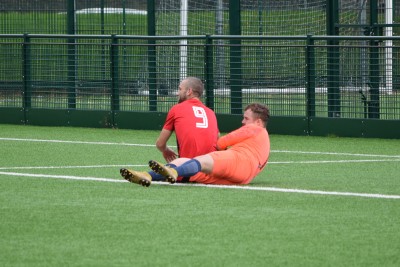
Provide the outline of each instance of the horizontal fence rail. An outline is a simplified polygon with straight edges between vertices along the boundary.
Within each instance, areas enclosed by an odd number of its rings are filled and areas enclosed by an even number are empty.
[[[203,101],[221,117],[222,129],[228,130],[237,126],[244,107],[251,102],[263,102],[271,108],[271,131],[278,133],[291,133],[295,134],[388,137],[400,138],[400,64],[399,37],[363,36],[241,36],[219,35],[171,36],[89,35],[25,34],[1,34],[0,42],[0,122],[5,123],[72,125],[130,128],[139,127],[145,128],[160,127],[167,111],[177,102],[176,93],[179,81],[188,76],[197,76],[205,82],[206,91]],[[147,116],[156,116],[153,127]],[[140,124],[129,123],[135,115]],[[360,125],[349,131],[348,125]],[[373,129],[383,123],[384,127],[380,129]]]

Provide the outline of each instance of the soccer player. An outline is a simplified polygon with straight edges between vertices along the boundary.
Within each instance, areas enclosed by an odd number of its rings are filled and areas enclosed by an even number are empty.
[[[178,92],[178,104],[174,105],[169,111],[164,125],[156,142],[156,146],[163,156],[166,161],[170,162],[178,157],[191,158],[208,153],[216,150],[216,143],[219,135],[219,131],[216,116],[214,112],[203,104],[200,99],[203,94],[204,86],[201,80],[195,77],[188,77],[179,83]],[[167,142],[174,131],[177,139],[178,154],[173,150],[167,146]]]
[[[163,176],[164,180],[174,184],[179,176],[190,177],[190,182],[194,182],[208,184],[223,184],[227,185],[244,184],[250,183],[263,169],[266,165],[269,157],[270,149],[270,145],[269,136],[266,128],[267,122],[270,116],[268,106],[256,103],[246,106],[243,116],[242,127],[218,139],[216,151],[190,159],[188,158],[178,158],[166,165],[150,160],[149,165],[153,171],[147,172],[141,172],[125,169],[120,170],[121,175],[130,182],[139,184],[145,186],[149,186],[154,178],[160,179],[156,176]]]

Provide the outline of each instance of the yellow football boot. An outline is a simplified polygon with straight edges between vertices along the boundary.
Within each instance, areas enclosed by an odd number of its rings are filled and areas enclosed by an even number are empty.
[[[172,184],[173,184],[176,182],[178,175],[175,169],[169,167],[157,162],[158,161],[150,160],[149,163],[149,167],[155,172],[165,177],[168,182]]]
[[[145,186],[147,187],[151,185],[151,181],[152,179],[149,173],[145,172],[134,171],[132,170],[122,168],[120,171],[121,176],[126,180],[132,183],[136,183],[140,185]]]

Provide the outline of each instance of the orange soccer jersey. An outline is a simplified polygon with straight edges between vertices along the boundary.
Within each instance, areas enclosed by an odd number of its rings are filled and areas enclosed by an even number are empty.
[[[191,177],[189,181],[207,184],[249,184],[254,178],[265,166],[268,160],[270,149],[270,144],[268,132],[265,128],[251,124],[242,127],[218,139],[217,145],[221,150],[228,148],[227,150],[219,151],[210,153],[214,161],[214,166],[212,171],[209,175],[201,172]]]

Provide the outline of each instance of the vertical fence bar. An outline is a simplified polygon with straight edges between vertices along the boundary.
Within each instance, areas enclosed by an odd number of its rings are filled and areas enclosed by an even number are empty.
[[[100,3],[100,20],[101,34],[104,35],[105,33],[105,15],[104,11],[105,5],[104,0],[101,0]]]
[[[369,72],[370,80],[370,100],[368,103],[368,118],[380,118],[380,107],[379,100],[380,102],[379,91],[379,85],[380,81],[379,76],[379,50],[378,45],[379,47],[378,41],[372,40],[370,43],[370,74]]]
[[[114,111],[119,111],[120,109],[119,94],[119,57],[118,40],[115,35],[112,35],[112,40],[110,49],[111,67],[110,65],[111,73],[111,110],[113,114],[115,114]],[[113,121],[112,122],[113,126],[115,126],[114,115],[113,116],[112,114]]]
[[[127,35],[127,30],[126,13],[126,1],[124,0],[122,1],[123,15],[123,35]],[[123,71],[124,69],[123,77],[127,77],[127,62],[128,60],[127,53],[126,49],[127,50],[126,46],[124,46],[123,49]],[[125,44],[125,41],[121,41],[124,43]]]
[[[123,20],[123,35],[126,35],[127,34],[127,30],[126,15],[126,1],[124,0],[122,0],[122,8],[123,14],[122,12]]]
[[[241,52],[241,39],[230,39],[230,78],[231,100],[231,114],[242,114],[242,74],[241,59],[242,61]],[[241,19],[240,0],[230,0],[229,5],[229,23],[230,35],[241,35]]]
[[[67,26],[67,34],[75,34],[76,25],[75,14],[75,0],[67,0],[67,22],[66,20]]]
[[[68,108],[72,109],[76,109],[76,81],[77,71],[76,48],[76,42],[75,38],[67,38],[67,66],[68,86],[67,84],[68,90]],[[71,35],[75,35],[75,28],[76,24],[75,17],[75,0],[67,0],[67,33]]]
[[[224,40],[219,39],[215,41],[216,47],[215,52],[216,50],[215,61],[216,69],[216,73],[214,83],[215,83],[214,87],[219,88],[223,88],[225,85],[226,75],[225,64],[225,57],[224,52],[226,48],[224,44]],[[224,33],[224,19],[223,0],[217,0],[216,21],[215,31],[217,35],[223,35]]]
[[[149,111],[157,111],[157,68],[156,61],[157,63],[156,56],[156,45],[155,47],[156,41],[153,39],[148,39],[148,72],[149,78],[148,82],[149,92]],[[155,0],[148,0],[147,3],[148,11],[147,9],[148,36],[155,36],[156,32],[155,13],[156,12],[155,7]]]
[[[206,106],[214,110],[214,74],[213,53],[213,44],[212,40],[209,35],[206,35],[205,54],[204,68],[205,78],[206,102]]]
[[[307,35],[306,56],[306,78],[307,100],[307,104],[306,108],[307,112],[307,117],[315,117],[315,76],[316,78],[315,71],[315,59],[314,44],[314,40],[312,39],[312,35]]]
[[[328,46],[327,49],[327,77],[328,105],[328,117],[340,117],[340,85],[339,80],[340,70],[339,72],[340,64],[340,51],[338,47],[339,43],[338,40],[331,39],[327,41]],[[339,35],[339,31],[337,25],[339,22],[339,8],[337,0],[327,0],[327,35]]]
[[[379,98],[379,85],[380,81],[379,76],[379,42],[375,40],[371,40],[370,43],[370,91],[369,89],[370,95],[370,99],[368,107],[368,114],[369,118],[379,118],[380,109]],[[370,22],[373,36],[379,36],[379,27],[377,26],[378,20],[378,5],[377,0],[370,0]]]
[[[27,109],[31,108],[31,83],[32,77],[31,72],[30,51],[30,38],[28,34],[24,34],[24,42],[22,46],[23,64],[22,68],[23,72],[23,105],[24,119],[24,123],[27,123],[27,119],[26,115]]]
[[[76,71],[77,73],[76,66],[76,56],[75,39],[73,38],[68,38],[67,51],[68,49],[68,60],[67,58],[68,64],[68,79],[67,77],[68,83],[68,108],[71,109],[75,109],[76,107]]]
[[[102,82],[105,82],[106,78],[106,65],[107,67],[106,59],[106,55],[105,40],[103,39],[101,39],[101,54],[102,74]],[[102,0],[100,2],[100,31],[101,35],[104,35],[105,33],[105,2],[106,1]]]

